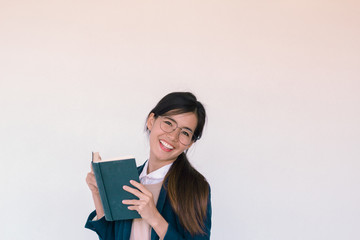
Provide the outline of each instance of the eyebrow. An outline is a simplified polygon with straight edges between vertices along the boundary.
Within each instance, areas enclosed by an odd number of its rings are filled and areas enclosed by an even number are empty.
[[[163,116],[166,118],[174,122],[178,125],[178,123],[176,122],[177,121],[172,118],[167,116]],[[187,129],[193,133],[193,130],[191,128],[187,127],[180,127],[183,129]]]

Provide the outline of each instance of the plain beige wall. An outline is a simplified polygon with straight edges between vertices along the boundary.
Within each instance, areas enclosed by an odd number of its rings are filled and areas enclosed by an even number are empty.
[[[193,91],[206,106],[209,120],[203,139],[196,144],[190,153],[191,161],[208,179],[212,187],[213,218],[212,239],[279,240],[360,239],[360,174],[360,126],[360,17],[358,1],[219,1],[58,1],[0,1],[0,142],[1,154],[0,181],[2,191],[0,201],[0,239],[97,239],[95,234],[83,228],[87,216],[93,207],[85,181],[92,150],[98,150],[106,157],[135,154],[139,165],[146,160],[148,148],[143,126],[147,113],[162,96],[170,91],[185,90]]]

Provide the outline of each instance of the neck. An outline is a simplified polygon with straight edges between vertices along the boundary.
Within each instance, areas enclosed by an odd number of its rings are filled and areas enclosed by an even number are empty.
[[[148,174],[159,169],[164,166],[165,166],[174,162],[175,160],[156,161],[152,161],[151,157],[148,162],[148,166],[147,173]]]

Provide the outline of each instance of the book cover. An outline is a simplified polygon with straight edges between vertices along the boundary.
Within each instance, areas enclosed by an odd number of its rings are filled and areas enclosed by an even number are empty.
[[[128,206],[123,204],[121,200],[128,199],[138,199],[137,197],[123,189],[123,185],[131,186],[129,182],[131,180],[139,181],[139,177],[136,165],[135,158],[131,157],[122,158],[106,160],[101,160],[99,153],[92,153],[92,165],[99,191],[105,215],[105,220],[110,221],[132,219],[137,218],[141,218],[137,212],[127,208]]]

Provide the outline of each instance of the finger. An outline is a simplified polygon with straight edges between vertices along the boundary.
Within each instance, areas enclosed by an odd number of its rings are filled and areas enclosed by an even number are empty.
[[[94,173],[90,172],[87,174],[87,179],[92,180],[92,181],[95,180],[95,176]]]
[[[137,206],[128,206],[129,211],[130,210],[134,210],[138,212],[139,212],[139,210]]]
[[[146,187],[136,181],[132,180],[130,180],[130,183],[137,188],[143,193],[149,196],[150,194],[151,196],[151,193],[148,189],[144,188]]]
[[[141,201],[139,200],[123,200],[122,203],[126,205],[140,205],[141,203]]]
[[[95,185],[96,186],[97,186],[96,179],[94,173],[89,172],[87,175],[86,180],[87,182]]]
[[[91,172],[89,172],[86,176],[86,181],[89,182],[91,181],[92,175],[91,177]]]
[[[144,196],[144,194],[138,190],[125,185],[123,187],[124,190],[130,193],[131,193],[136,196],[140,199]]]

